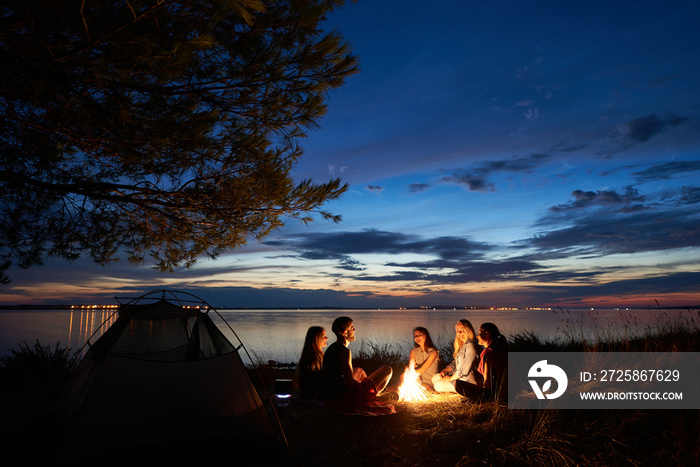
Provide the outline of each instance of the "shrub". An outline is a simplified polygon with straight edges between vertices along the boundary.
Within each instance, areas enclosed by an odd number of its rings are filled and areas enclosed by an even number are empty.
[[[3,386],[7,389],[32,393],[41,392],[53,392],[65,382],[77,363],[77,355],[72,355],[70,347],[60,347],[60,341],[56,343],[54,349],[49,346],[42,346],[37,340],[32,347],[24,341],[17,349],[12,348],[8,349],[9,355],[0,357],[0,365],[2,365],[2,372],[7,381]]]

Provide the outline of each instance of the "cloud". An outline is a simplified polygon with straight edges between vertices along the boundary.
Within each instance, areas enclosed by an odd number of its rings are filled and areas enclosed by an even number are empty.
[[[679,202],[682,204],[696,204],[700,203],[700,187],[695,187],[683,186],[681,190],[679,198]]]
[[[665,75],[659,76],[652,80],[650,84],[650,87],[655,88],[653,87],[658,87],[663,86],[674,80],[679,78],[682,75],[676,74],[672,75]]]
[[[443,177],[441,181],[443,183],[450,183],[466,187],[470,191],[484,192],[495,191],[495,185],[487,180],[485,176],[479,174],[467,173],[462,170],[456,170],[453,174]]]
[[[439,261],[446,261],[447,267],[454,267],[462,262],[482,259],[484,252],[490,250],[492,246],[472,241],[463,237],[452,237],[422,238],[418,236],[370,229],[358,232],[340,232],[303,234],[282,240],[266,243],[298,252],[296,258],[306,260],[329,260],[338,262],[338,268],[350,271],[360,271],[365,269],[361,262],[355,259],[352,255],[365,255],[369,254],[386,255],[416,254],[433,256]],[[404,268],[415,268],[420,266],[402,265],[387,262],[386,266],[398,266]],[[425,263],[426,267],[444,267],[436,262],[431,266]],[[423,277],[423,273],[412,273],[413,277]],[[389,280],[399,280],[392,276]]]
[[[356,280],[389,282],[418,281],[434,284],[451,284],[500,280],[517,280],[525,278],[525,274],[543,270],[542,266],[533,260],[513,258],[498,260],[487,259],[486,253],[492,250],[494,246],[475,242],[465,237],[447,237],[426,238],[398,233],[374,230],[367,230],[359,232],[317,233],[300,235],[286,240],[281,246],[298,251],[298,258],[309,260],[338,260],[340,270],[359,271],[366,269],[351,255],[368,254],[398,255],[407,253],[423,255],[429,258],[422,261],[398,262],[389,260],[382,265],[392,269],[390,273],[379,275],[364,274],[353,276]]]
[[[542,64],[544,60],[542,57],[538,57],[531,63],[517,69],[515,76],[517,80],[523,80],[530,77],[538,68]]]
[[[613,295],[618,294],[622,291],[627,294],[647,294],[651,291],[658,294],[675,293],[700,292],[700,272],[679,272],[659,276],[637,279],[630,279],[618,281],[612,281],[595,287],[595,293],[600,294]]]
[[[449,276],[449,280],[456,282],[475,282],[499,280],[515,280],[522,277],[527,273],[542,269],[542,266],[534,262],[515,259],[509,259],[507,260],[497,261],[475,262],[466,264],[458,268],[457,271]]]
[[[350,271],[361,271],[367,268],[363,267],[361,262],[352,258],[346,256],[340,260],[338,268]]]
[[[613,213],[597,213],[569,220],[572,226],[548,231],[531,238],[527,243],[542,250],[562,250],[575,254],[602,255],[656,251],[661,251],[670,249],[700,246],[700,217],[695,209],[677,209],[668,211],[648,212],[625,215],[617,215]]]
[[[345,173],[349,167],[347,166],[341,166],[340,168],[336,168],[336,166],[332,164],[328,164],[328,174],[331,175],[335,175],[336,171],[336,170],[341,174]]]
[[[531,122],[537,119],[539,115],[539,111],[536,107],[535,109],[530,108],[523,114],[526,119]]]
[[[660,298],[666,294],[692,294],[697,296],[700,291],[700,272],[678,272],[650,277],[618,280],[599,283],[582,284],[571,287],[565,287],[554,285],[535,286],[531,287],[532,297],[541,296],[541,300],[552,303],[561,299],[571,302],[579,301],[584,304],[590,298],[598,299],[606,296],[619,298],[621,302],[625,301],[624,297],[647,296],[654,293]],[[688,305],[697,305],[697,301]]]
[[[423,262],[412,262],[400,264],[396,263],[388,263],[387,266],[415,269],[419,271],[399,271],[394,275],[367,277],[361,279],[366,280],[408,280],[407,277],[415,277],[411,280],[418,280],[427,281],[433,284],[449,284],[483,282],[488,282],[498,280],[516,280],[525,278],[525,274],[542,269],[542,266],[535,262],[518,259],[466,261],[451,259],[440,259]],[[437,269],[451,269],[451,271],[430,273],[424,272]]]
[[[646,181],[670,179],[678,175],[685,175],[694,172],[700,171],[700,161],[676,161],[667,163],[655,165],[644,170],[633,173],[640,181]]]
[[[422,183],[413,183],[409,185],[409,191],[412,193],[417,193],[422,192],[428,190],[431,186],[430,184]]]
[[[657,135],[670,128],[676,127],[688,119],[682,116],[670,115],[663,117],[653,114],[646,116],[637,118],[633,120],[620,124],[616,129],[619,135],[622,139],[632,143],[643,143],[648,141]]]
[[[595,207],[621,207],[622,210],[630,212],[646,208],[640,204],[646,201],[646,197],[639,194],[637,190],[632,187],[627,187],[626,191],[621,194],[611,190],[597,191],[588,191],[576,190],[571,193],[575,200],[569,203],[559,205],[550,207],[550,211],[557,213],[565,211],[584,209]]]
[[[384,189],[383,187],[375,185],[369,185],[365,188],[369,191],[378,194],[380,194]]]
[[[432,254],[441,257],[455,257],[466,258],[478,251],[483,251],[489,249],[488,245],[475,242],[463,237],[442,237],[427,239],[417,236],[371,229],[354,232],[307,233],[283,240],[268,243],[299,251],[301,256],[307,259],[338,259],[353,254],[402,254],[406,253],[425,254]]]
[[[535,169],[547,162],[552,157],[547,154],[534,154],[526,157],[517,157],[486,162],[482,164],[481,170],[485,173],[506,172],[523,172],[530,173]]]
[[[475,164],[473,168],[468,171],[465,169],[456,169],[449,175],[442,177],[441,182],[455,184],[464,186],[470,191],[478,191],[483,192],[492,191],[496,191],[495,184],[489,181],[488,177],[501,172],[518,173],[531,173],[537,168],[543,165],[550,160],[551,156],[547,154],[535,154],[525,157],[515,157],[491,161],[487,161]]]

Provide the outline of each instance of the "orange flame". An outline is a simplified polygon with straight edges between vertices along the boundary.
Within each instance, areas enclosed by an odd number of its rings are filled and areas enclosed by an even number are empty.
[[[428,392],[419,381],[419,376],[414,369],[408,368],[404,374],[403,381],[398,391],[399,400],[407,402],[416,402],[424,400],[429,396]]]

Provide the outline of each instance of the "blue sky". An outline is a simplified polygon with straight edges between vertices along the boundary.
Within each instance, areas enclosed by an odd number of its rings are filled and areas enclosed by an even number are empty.
[[[163,274],[122,261],[105,269],[82,259],[76,262],[49,261],[45,266],[27,271],[11,271],[13,283],[0,289],[0,303],[110,302],[112,298],[164,287],[192,291],[216,306],[308,307],[313,306],[382,307],[427,305],[552,306],[700,305],[700,41],[700,3],[693,1],[486,2],[449,0],[435,5],[414,1],[363,0],[346,5],[329,18],[328,26],[341,30],[360,59],[361,71],[330,95],[327,115],[302,143],[307,151],[296,166],[295,177],[325,181],[339,176],[351,186],[347,194],[325,207],[344,218],[338,225],[319,219],[306,226],[293,221],[263,240],[213,261],[204,259],[191,269]]]

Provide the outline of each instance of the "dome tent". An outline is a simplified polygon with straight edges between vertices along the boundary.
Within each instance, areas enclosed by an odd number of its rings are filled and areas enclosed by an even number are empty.
[[[262,383],[255,387],[243,362],[240,351],[253,363],[234,331],[229,327],[238,344],[234,346],[212,320],[210,313],[214,313],[228,326],[219,313],[197,297],[183,292],[156,290],[119,306],[118,317],[96,342],[86,344],[89,348],[59,398],[59,412],[66,421],[66,437],[60,461],[69,463],[103,454],[124,456],[132,459],[136,453],[142,461],[147,454],[158,460],[171,459],[183,460],[190,455],[201,462],[203,453],[192,446],[191,441],[206,439],[220,441],[221,448],[230,451],[238,446],[249,448],[258,444],[268,453],[288,454],[288,448],[271,400]]]

